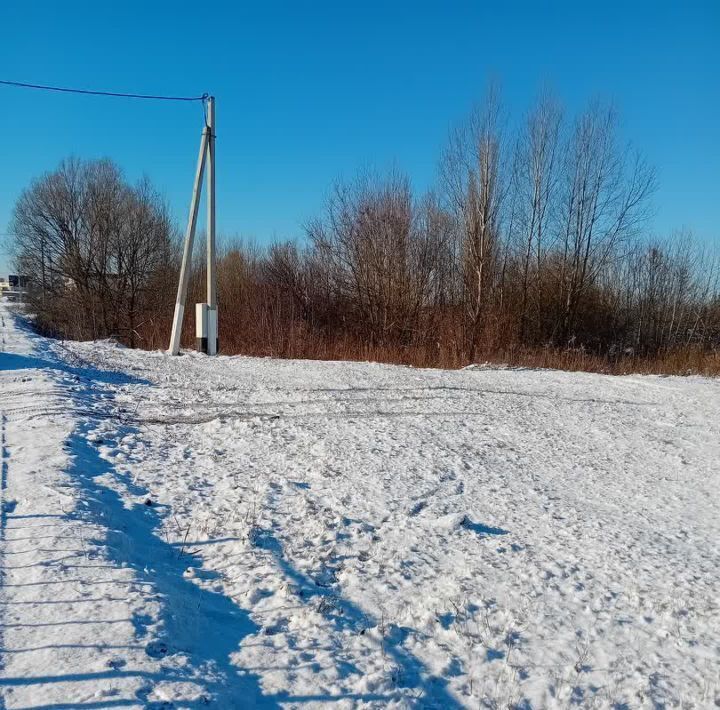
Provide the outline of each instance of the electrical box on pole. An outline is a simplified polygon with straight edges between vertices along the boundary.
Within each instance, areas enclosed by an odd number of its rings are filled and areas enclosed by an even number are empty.
[[[204,172],[207,167],[207,303],[196,304],[196,346],[199,351],[212,355],[217,354],[218,346],[216,264],[215,218],[215,99],[211,95],[207,98],[205,125],[203,129],[186,233],[170,343],[168,351],[171,355],[179,355],[181,334],[192,256],[192,251],[196,228],[200,197]]]

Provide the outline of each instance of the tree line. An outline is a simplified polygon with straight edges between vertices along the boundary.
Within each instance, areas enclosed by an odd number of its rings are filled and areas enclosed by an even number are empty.
[[[552,95],[541,96],[520,123],[510,124],[496,92],[490,92],[483,103],[449,137],[434,190],[419,195],[401,170],[365,174],[334,185],[321,213],[305,227],[303,238],[262,248],[248,243],[227,243],[217,265],[221,349],[225,352],[298,357],[366,358],[431,366],[460,366],[486,359],[511,363],[615,370],[720,371],[720,270],[717,258],[682,233],[660,239],[651,237],[647,229],[657,177],[641,154],[621,142],[617,115],[612,106],[595,101],[578,116],[568,119]],[[132,346],[165,347],[172,314],[180,245],[166,205],[146,179],[131,187],[112,162],[68,160],[32,184],[17,200],[12,227],[18,269],[31,278],[30,306],[43,330],[72,338],[116,337]],[[192,273],[190,300],[202,301],[203,262],[198,258]],[[191,344],[191,324],[186,324],[186,343]]]
[[[174,280],[177,244],[167,206],[146,178],[133,186],[126,182],[119,168],[109,160],[88,161],[70,159],[62,162],[56,170],[37,179],[20,196],[15,206],[12,220],[13,250],[17,270],[28,279],[28,304],[41,332],[72,339],[115,337],[132,346],[142,343],[140,331],[153,314],[159,315],[165,307],[165,293]]]

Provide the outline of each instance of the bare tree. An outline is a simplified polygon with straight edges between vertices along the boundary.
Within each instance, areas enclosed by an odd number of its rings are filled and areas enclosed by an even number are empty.
[[[309,224],[308,234],[318,259],[326,268],[334,285],[335,296],[355,311],[355,322],[373,342],[387,343],[397,339],[408,342],[416,331],[422,307],[427,301],[440,246],[444,238],[432,213],[432,198],[428,199],[423,207],[418,207],[413,200],[409,182],[405,176],[392,172],[388,177],[364,176],[350,184],[338,184],[326,208],[325,218]]]
[[[616,135],[617,117],[614,109],[596,103],[578,119],[565,152],[564,183],[560,219],[561,256],[559,282],[561,301],[556,337],[560,344],[567,343],[575,324],[578,307],[587,288],[591,284],[619,246],[636,236],[648,215],[648,200],[656,186],[654,172],[639,154],[619,148]]]
[[[126,190],[120,212],[123,216],[122,224],[110,246],[115,277],[108,290],[111,293],[121,332],[132,348],[137,344],[139,320],[151,305],[154,313],[170,307],[171,300],[168,296],[175,272],[174,264],[175,248],[170,236],[174,231],[166,204],[145,177],[134,189]]]
[[[455,218],[459,239],[460,272],[462,276],[466,339],[469,360],[474,360],[483,324],[483,318],[490,303],[496,276],[496,267],[500,244],[501,206],[507,190],[507,173],[505,168],[500,120],[501,109],[497,91],[491,90],[482,106],[473,112],[469,120],[452,134],[442,162],[443,187],[448,206]]]
[[[172,226],[165,206],[146,180],[136,187],[128,186],[118,167],[108,160],[88,161],[72,159],[62,162],[57,170],[41,177],[22,193],[15,206],[12,227],[15,238],[13,249],[17,265],[31,280],[31,304],[41,326],[80,338],[119,335],[135,345],[138,315],[151,301],[153,279],[164,270],[173,268]]]
[[[528,327],[528,311],[531,305],[531,274],[534,273],[535,286],[534,291],[536,303],[532,304],[536,309],[543,307],[537,301],[546,253],[552,245],[551,225],[557,203],[557,191],[559,178],[561,110],[558,103],[551,95],[546,93],[540,97],[529,114],[516,146],[513,175],[513,203],[514,213],[512,237],[516,243],[519,252],[521,276],[520,291],[520,341],[526,340]]]

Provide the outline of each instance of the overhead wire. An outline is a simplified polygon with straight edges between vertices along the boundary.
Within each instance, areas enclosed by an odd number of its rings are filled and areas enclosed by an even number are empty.
[[[117,92],[101,90],[94,90],[38,84],[8,80],[0,80],[0,85],[38,90],[87,95],[136,99],[170,101],[191,102],[200,101],[204,103],[209,97],[207,93],[197,96],[184,96],[162,95]]]

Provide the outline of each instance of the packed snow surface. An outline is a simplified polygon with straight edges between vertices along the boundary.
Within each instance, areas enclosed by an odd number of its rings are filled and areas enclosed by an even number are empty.
[[[2,471],[0,708],[493,707],[712,707],[720,701],[720,382],[703,378],[615,377],[573,373],[481,368],[458,371],[423,370],[363,363],[299,361],[132,351],[107,343],[57,343],[35,336],[21,319],[1,305],[0,396]]]

